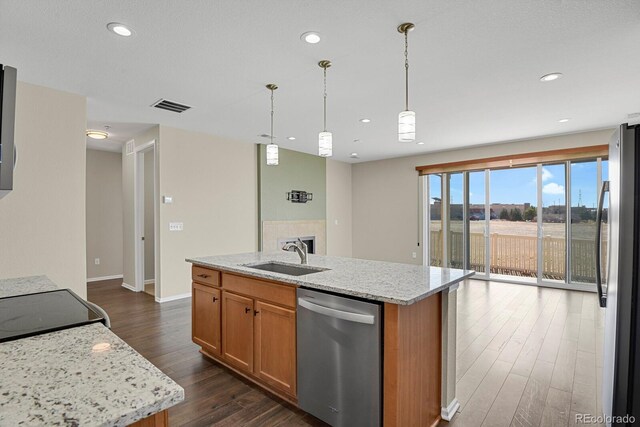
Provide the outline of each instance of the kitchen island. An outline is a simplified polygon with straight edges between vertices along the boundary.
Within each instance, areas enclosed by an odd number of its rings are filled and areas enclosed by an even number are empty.
[[[0,343],[0,425],[119,426],[168,426],[166,409],[184,400],[184,390],[172,380],[134,350],[102,324],[97,323]],[[43,275],[24,278],[0,280],[0,298],[59,289],[56,285]]]
[[[426,426],[436,425],[440,419],[451,420],[459,405],[455,397],[456,290],[459,282],[472,275],[473,271],[430,267],[347,258],[309,255],[307,265],[301,265],[297,255],[285,252],[257,253],[191,258],[186,260],[192,264],[193,315],[193,341],[202,347],[202,353],[292,403],[297,405],[296,326],[296,288],[317,290],[333,294],[382,303],[382,419],[385,426],[421,425]],[[284,271],[294,265],[297,276],[255,268],[266,262],[271,269]],[[313,269],[307,273],[297,269]]]

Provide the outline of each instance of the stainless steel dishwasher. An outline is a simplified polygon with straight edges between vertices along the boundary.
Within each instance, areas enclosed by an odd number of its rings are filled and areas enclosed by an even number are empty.
[[[301,409],[334,426],[379,426],[381,422],[381,304],[300,288],[297,291],[297,319],[298,403]]]

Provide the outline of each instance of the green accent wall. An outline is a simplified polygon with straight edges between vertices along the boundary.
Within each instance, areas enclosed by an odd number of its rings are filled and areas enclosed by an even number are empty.
[[[266,166],[266,146],[261,144],[258,147],[258,177],[260,212],[260,225],[262,221],[307,220],[326,220],[326,158],[281,148],[279,148],[279,166]],[[287,200],[287,193],[292,190],[299,190],[313,193],[313,200],[306,203],[293,203]]]

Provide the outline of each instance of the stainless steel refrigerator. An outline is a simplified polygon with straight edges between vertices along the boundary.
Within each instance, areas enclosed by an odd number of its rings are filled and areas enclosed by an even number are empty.
[[[623,124],[612,137],[609,148],[609,181],[604,181],[600,193],[597,215],[596,282],[600,306],[605,310],[602,387],[602,402],[606,425],[630,425],[634,424],[627,416],[634,416],[636,421],[640,423],[640,355],[637,351],[640,347],[640,328],[638,284],[640,246],[640,127]],[[609,205],[608,212],[606,208],[607,200]]]

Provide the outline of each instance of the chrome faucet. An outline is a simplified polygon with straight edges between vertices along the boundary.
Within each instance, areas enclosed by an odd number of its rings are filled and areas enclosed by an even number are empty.
[[[305,265],[307,264],[308,246],[302,240],[298,238],[296,242],[291,242],[284,245],[282,249],[285,251],[296,251],[300,257],[301,261],[301,264]]]

